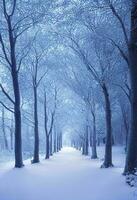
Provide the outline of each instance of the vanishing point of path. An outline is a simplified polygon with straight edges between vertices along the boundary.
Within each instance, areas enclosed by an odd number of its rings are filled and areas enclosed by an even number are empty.
[[[120,156],[118,161],[114,154],[114,158],[116,161],[116,167],[108,169],[99,169],[102,162],[100,159],[92,160],[88,157],[81,156],[81,153],[71,148],[63,148],[63,150],[55,155],[49,160],[45,161],[44,158],[39,164],[31,165],[27,160],[25,168],[19,169],[14,169],[10,166],[6,167],[0,169],[0,200],[132,200],[133,196],[133,191],[125,183],[125,179],[121,176],[122,168],[120,168],[120,163],[123,162],[123,155]],[[116,151],[116,155],[118,154]]]

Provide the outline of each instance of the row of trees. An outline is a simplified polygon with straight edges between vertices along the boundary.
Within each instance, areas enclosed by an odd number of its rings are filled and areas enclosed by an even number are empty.
[[[117,2],[108,0],[110,1],[94,1],[92,5],[90,1],[85,2],[81,1],[73,4],[73,14],[69,8],[69,2],[65,11],[67,10],[67,18],[63,22],[67,28],[63,29],[59,29],[59,37],[64,38],[64,42],[68,44],[69,47],[77,57],[81,60],[82,64],[88,71],[90,76],[100,88],[104,97],[106,125],[106,134],[105,157],[102,167],[108,167],[112,166],[112,145],[113,141],[112,128],[112,104],[111,100],[114,92],[115,87],[120,88],[122,93],[123,91],[126,96],[128,101],[127,104],[132,115],[126,116],[126,112],[119,97],[117,97],[120,105],[121,112],[123,117],[126,134],[126,143],[128,138],[126,163],[124,173],[132,173],[135,171],[137,164],[136,133],[137,135],[136,124],[136,83],[135,79],[136,73],[136,28],[136,21],[137,17],[136,15],[137,1],[130,1],[132,2],[123,1]],[[75,72],[74,78],[77,80],[75,81],[81,83],[81,81]],[[122,80],[117,77],[122,70]],[[92,108],[91,110],[93,117],[93,124],[95,124],[95,116],[93,115]],[[96,129],[94,125],[93,131],[94,133]],[[86,138],[84,143],[88,144]],[[88,106],[87,96],[86,99],[86,103]],[[117,30],[114,30],[114,26],[116,26]],[[90,85],[93,86],[93,80]],[[86,94],[82,93],[82,98],[84,95]],[[122,5],[123,9],[120,9]],[[95,138],[97,136],[93,134]],[[129,137],[127,136],[129,132]]]
[[[24,1],[20,2],[15,0],[10,2],[10,3],[3,0],[1,6],[1,17],[0,40],[1,50],[0,55],[1,61],[1,65],[3,68],[3,73],[7,73],[6,77],[7,79],[8,74],[11,78],[8,80],[10,84],[4,80],[2,80],[6,82],[4,84],[0,83],[1,92],[3,93],[3,98],[0,102],[3,107],[2,110],[2,125],[5,143],[5,147],[8,148],[5,130],[4,115],[4,108],[13,114],[14,114],[14,120],[15,158],[15,167],[19,168],[23,166],[22,151],[22,113],[28,112],[28,107],[27,110],[23,104],[23,100],[20,91],[23,83],[21,83],[21,73],[23,73],[22,69],[26,72],[30,74],[30,81],[28,84],[32,85],[33,91],[34,116],[34,120],[30,120],[32,125],[34,129],[34,151],[32,163],[36,163],[39,162],[39,137],[38,108],[38,88],[42,81],[45,77],[47,73],[46,67],[43,59],[45,51],[38,49],[37,40],[37,29],[34,36],[29,36],[27,31],[40,22],[38,21],[43,19],[43,13],[39,13],[39,5],[32,2],[32,9],[29,9],[27,2]],[[52,153],[52,147],[53,143],[52,139],[53,135],[53,126],[54,126],[56,106],[54,108],[50,116],[46,108],[48,104],[46,98],[46,86],[43,85],[44,90],[43,95],[43,108],[45,111],[44,115],[45,127],[45,133],[47,146],[45,144],[46,154],[45,158],[49,158]],[[61,147],[61,138],[59,133],[54,136],[54,151],[58,151]],[[11,130],[11,142],[13,146],[13,130]],[[54,103],[56,105],[57,96],[57,92],[52,96],[55,96]],[[41,71],[41,66],[46,68]],[[25,43],[21,40],[26,40]],[[49,117],[49,123],[47,122]],[[31,98],[31,96],[27,95]]]
[[[112,144],[124,143],[127,154],[126,164],[124,173],[132,173],[136,169],[137,163],[137,134],[136,111],[137,107],[136,80],[136,46],[137,32],[136,21],[137,17],[136,13],[137,5],[136,1],[129,1],[122,0],[118,2],[114,0],[95,1],[85,1],[81,0],[77,2],[73,1],[33,2],[29,4],[25,1],[20,2],[15,0],[8,2],[2,0],[1,4],[0,51],[1,66],[2,66],[0,83],[1,93],[1,98],[0,103],[6,110],[14,114],[14,118],[8,115],[10,122],[6,121],[7,127],[3,129],[3,138],[5,138],[5,130],[9,129],[11,134],[11,144],[13,144],[13,130],[15,131],[14,137],[15,141],[15,167],[23,167],[22,154],[22,129],[24,132],[24,126],[31,127],[31,131],[34,130],[34,150],[32,163],[39,162],[39,147],[43,138],[42,135],[39,141],[39,132],[44,132],[46,137],[46,159],[52,152],[52,148],[54,145],[54,151],[62,146],[62,137],[61,130],[69,123],[76,125],[72,128],[71,141],[78,149],[82,149],[83,154],[88,154],[88,149],[89,143],[92,147],[92,158],[97,158],[97,154],[96,145],[102,140],[105,144],[105,157],[102,167],[112,167]],[[1,126],[5,127],[4,112],[2,107]],[[57,89],[61,82],[64,94]],[[78,118],[74,110],[76,110],[82,118]],[[67,112],[68,116],[73,119],[67,119],[65,112]],[[72,106],[70,111],[70,105],[69,99],[70,97]],[[75,100],[75,106],[73,109],[73,97]],[[72,121],[77,119],[79,120],[77,124]],[[67,94],[72,91],[71,97]],[[67,108],[64,109],[65,104]]]

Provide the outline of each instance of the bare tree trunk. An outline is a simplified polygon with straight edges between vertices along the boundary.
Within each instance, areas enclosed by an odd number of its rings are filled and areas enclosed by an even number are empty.
[[[16,60],[16,50],[15,52],[16,41],[13,34],[13,30],[11,22],[11,17],[9,14],[6,19],[7,21],[9,37],[10,50],[10,54],[11,64],[10,63],[11,68],[11,72],[13,87],[14,95],[15,99],[14,104],[14,108],[15,126],[15,167],[19,168],[23,166],[22,153],[22,145],[21,128],[21,117],[20,100],[20,91],[18,77],[18,70]],[[5,6],[5,2],[3,2],[4,4],[4,8]],[[6,10],[5,11],[6,13]]]
[[[37,87],[35,86],[33,86],[34,94],[34,156],[32,162],[33,163],[38,163],[39,161],[39,140],[38,125],[38,112],[37,105],[38,107],[37,102]]]
[[[6,134],[5,125],[5,119],[4,106],[2,109],[2,128],[3,132],[4,144],[5,149],[8,150],[8,142]]]
[[[82,155],[85,155],[85,141],[83,141],[82,144]]]
[[[124,173],[126,174],[130,173],[134,173],[137,167],[137,1],[133,0],[132,1],[131,22],[131,35],[129,47],[129,54],[130,68],[131,86],[131,93],[132,97],[131,104],[131,127],[129,137],[127,153],[126,162]]]
[[[12,151],[13,149],[13,131],[14,130],[10,129],[10,147]]]
[[[92,134],[93,134],[91,130],[90,131],[90,136],[89,141],[90,139],[89,144],[90,142],[90,147],[92,147],[92,136],[93,138]]]
[[[62,131],[60,134],[60,151],[62,148]]]
[[[52,132],[54,124],[54,120],[56,107],[56,91],[55,94],[55,105],[54,110],[51,114],[51,121],[50,126],[48,131],[48,123],[47,108],[47,101],[46,90],[44,93],[44,114],[45,120],[44,118],[44,123],[46,138],[46,154],[45,159],[48,159],[53,152],[52,151]]]
[[[86,126],[85,138],[85,142],[84,147],[85,145],[84,151],[84,155],[88,155],[88,146],[89,148],[88,143],[89,145],[88,138],[88,126]]]
[[[60,149],[59,145],[60,141],[59,143],[60,138],[59,140],[59,134],[57,132],[57,153]]]
[[[124,108],[120,102],[121,111],[123,120],[123,121],[125,132],[125,144],[126,142],[125,147],[125,151],[127,151],[127,146],[129,131],[129,122],[127,118],[127,113],[125,109]]]
[[[49,135],[46,135],[46,154],[45,159],[49,159],[50,155],[50,146]]]
[[[12,75],[13,79],[13,83],[15,99],[14,111],[15,111],[14,115],[15,119],[15,167],[19,168],[23,166],[22,153],[22,144],[21,127],[21,118],[20,101],[20,93],[18,79],[18,74],[17,72],[13,70]]]
[[[52,138],[53,135],[51,131],[50,138],[50,156],[54,155],[53,154],[52,142],[53,136]]]
[[[13,36],[12,28],[11,23],[11,19],[12,18],[8,17],[8,21],[9,35],[10,46],[11,54],[11,71],[13,86],[15,100],[14,104],[14,108],[15,126],[15,167],[17,167],[19,168],[23,166],[22,155],[22,145],[21,128],[21,117],[20,100],[20,91],[18,77],[18,71],[16,62],[15,49],[15,40]]]
[[[111,109],[109,95],[107,88],[105,84],[105,82],[102,87],[105,101],[105,106],[106,122],[106,137],[105,152],[105,157],[103,165],[100,167],[102,167],[106,168],[111,167],[113,166],[112,161],[112,132],[111,117]]]
[[[54,153],[58,152],[57,151],[57,138],[56,129],[54,127]]]
[[[96,123],[95,114],[93,114],[93,129],[92,142],[92,156],[91,157],[92,159],[96,159],[97,157],[96,142],[97,144],[96,135]]]
[[[61,136],[59,132],[58,141],[58,149],[60,152],[61,148]],[[73,144],[75,147],[75,140]]]
[[[13,123],[13,117],[12,119],[10,129],[10,146],[12,151],[13,149],[13,139],[14,135],[13,137],[14,130]]]

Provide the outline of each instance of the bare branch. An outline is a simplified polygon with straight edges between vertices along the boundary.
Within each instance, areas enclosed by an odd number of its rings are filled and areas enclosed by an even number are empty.
[[[121,17],[118,13],[114,6],[113,7],[112,3],[109,3],[109,6],[111,10],[114,15],[118,20],[120,24],[123,31],[124,36],[127,47],[128,49],[129,47],[129,42],[126,30],[125,26]]]
[[[32,26],[27,26],[29,27],[24,28],[21,32],[16,35],[15,38],[16,39],[20,36]]]
[[[5,59],[10,66],[11,66],[11,63],[8,58],[5,47],[2,37],[1,32],[0,34],[0,41],[2,48],[2,49]]]
[[[26,58],[27,54],[28,55],[30,49],[29,48],[26,52],[26,54],[25,52],[23,56],[22,54],[22,58],[21,56],[18,66],[17,72],[19,72],[20,69],[22,64],[23,59]]]
[[[87,69],[87,71],[88,69],[99,84],[100,84],[100,80],[98,76],[98,74],[95,69],[89,62],[83,51],[82,51],[80,46],[79,45],[74,39],[70,37],[71,41],[76,45],[77,49],[72,46],[70,46],[78,55],[82,60],[84,63]]]
[[[16,4],[17,0],[14,0],[13,3],[13,7],[10,15],[8,16],[13,16],[14,12],[15,12]]]
[[[3,5],[4,15],[7,20],[8,16],[8,15],[6,7],[6,2],[7,1],[3,0]]]
[[[128,57],[123,50],[113,39],[109,38],[108,39],[114,44],[115,48],[116,46],[119,51],[121,55],[124,59],[126,62],[129,68],[129,62]]]
[[[14,111],[9,108],[1,101],[0,102],[0,103],[4,108],[12,113],[14,113]]]
[[[127,92],[125,88],[118,84],[113,84],[116,86],[120,88],[122,88],[120,89],[124,92],[128,99],[131,104],[131,97],[129,93]]]
[[[2,91],[9,100],[14,104],[15,104],[14,100],[10,97],[8,93],[7,93],[1,83],[0,86],[0,87]]]
[[[37,87],[38,87],[40,83],[47,73],[48,69],[40,78],[37,83]]]

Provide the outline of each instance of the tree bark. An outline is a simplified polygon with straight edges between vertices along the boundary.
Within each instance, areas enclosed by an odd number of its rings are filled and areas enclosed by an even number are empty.
[[[130,132],[128,140],[128,145],[126,161],[124,172],[125,174],[134,173],[137,167],[137,1],[133,0],[132,2],[131,21],[131,31],[129,49],[129,53],[130,69],[131,87],[131,93],[132,97],[131,102],[131,123]]]
[[[10,47],[11,53],[10,51],[11,59],[11,71],[13,86],[15,101],[14,105],[14,109],[15,127],[15,167],[19,168],[23,166],[22,153],[22,144],[21,127],[21,116],[20,99],[20,91],[18,77],[18,71],[16,61],[15,44],[15,40],[13,36],[12,28],[11,23],[11,19],[12,18],[8,17],[8,23],[9,35]]]
[[[91,158],[94,159],[98,158],[97,157],[96,143],[97,142],[96,139],[96,121],[95,114],[92,114],[93,118],[93,129],[92,142],[92,154]]]
[[[14,95],[15,97],[14,113],[15,121],[15,167],[19,168],[23,166],[22,153],[22,144],[21,127],[21,118],[20,101],[20,94],[18,78],[18,74],[17,72],[13,70],[12,74],[13,78]]]
[[[39,139],[38,124],[38,110],[37,106],[38,108],[37,101],[37,87],[35,86],[33,87],[34,93],[34,157],[32,161],[32,163],[38,163],[39,161]]]
[[[45,159],[49,159],[50,155],[50,146],[49,135],[46,135],[46,154]]]
[[[112,131],[111,116],[111,109],[109,95],[107,87],[106,88],[105,82],[102,87],[105,101],[105,106],[106,122],[106,137],[105,152],[105,156],[103,165],[100,167],[102,167],[106,168],[111,167],[113,166],[112,161]]]

